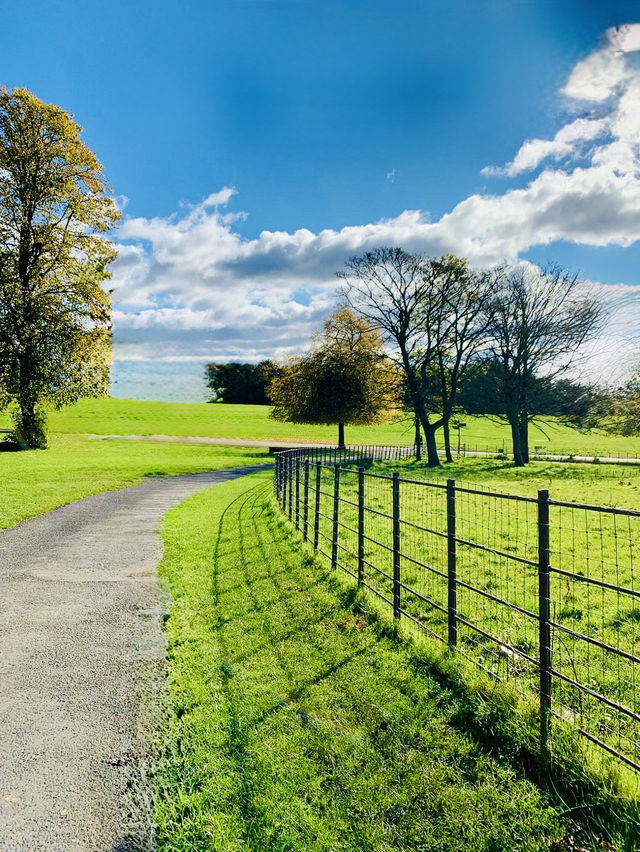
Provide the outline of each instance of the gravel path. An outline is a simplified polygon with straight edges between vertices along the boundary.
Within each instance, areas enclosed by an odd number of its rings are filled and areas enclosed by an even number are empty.
[[[137,486],[84,499],[0,532],[0,852],[125,852],[154,849],[153,834],[145,780],[145,751],[160,722],[163,704],[165,642],[161,623],[166,604],[155,574],[161,554],[160,523],[165,513],[190,495],[209,486],[262,468],[255,466],[186,476],[149,478]]]
[[[304,442],[291,442],[248,439],[183,436],[149,435],[103,435],[91,434],[87,437],[98,440],[120,440],[140,442],[148,441],[153,442],[254,447],[262,447],[275,449],[314,448],[336,445]],[[592,463],[597,459],[599,463],[626,465],[640,465],[640,456],[611,456],[585,455],[542,453],[533,453],[531,459],[579,463]],[[464,450],[463,457],[483,457],[496,458],[498,447],[494,450]],[[440,447],[439,452],[445,452]]]

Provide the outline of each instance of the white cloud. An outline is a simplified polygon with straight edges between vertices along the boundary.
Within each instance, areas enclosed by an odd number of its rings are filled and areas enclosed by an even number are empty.
[[[488,167],[483,173],[511,177],[534,171],[527,185],[498,193],[471,195],[434,223],[422,211],[408,210],[394,218],[336,230],[263,231],[256,239],[244,239],[236,228],[244,213],[229,213],[226,208],[237,191],[227,186],[168,218],[126,218],[120,228],[121,253],[114,265],[116,353],[118,358],[230,358],[257,359],[302,349],[310,334],[333,305],[336,282],[334,274],[349,256],[380,245],[399,245],[409,250],[435,254],[450,251],[466,256],[476,265],[512,261],[528,249],[562,240],[592,246],[629,246],[640,238],[640,73],[630,54],[640,49],[640,24],[606,31],[602,45],[574,67],[562,92],[569,107],[595,106],[593,112],[570,118],[551,139],[527,139],[510,163],[499,169]],[[626,315],[640,320],[638,292],[629,287],[612,303],[625,305]],[[386,177],[393,181],[394,169]]]
[[[640,50],[640,24],[626,24],[608,29],[604,34],[602,47],[590,54],[575,66],[563,90],[563,94],[572,99],[600,102],[610,98],[624,82],[635,75],[626,60],[626,55]]]
[[[526,171],[534,170],[543,160],[551,158],[558,160],[568,157],[576,153],[581,143],[593,140],[608,129],[608,121],[604,119],[591,119],[579,118],[559,129],[552,140],[534,139],[525,141],[517,153],[513,161],[503,168],[488,166],[483,169],[482,173],[489,176],[494,175],[514,176]]]

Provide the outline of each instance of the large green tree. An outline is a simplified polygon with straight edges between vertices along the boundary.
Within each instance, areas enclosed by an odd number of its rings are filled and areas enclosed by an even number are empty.
[[[640,435],[640,370],[636,370],[633,376],[622,386],[608,391],[601,391],[599,397],[591,409],[586,419],[586,425],[591,428],[602,428],[609,432],[626,436]]]
[[[238,362],[220,363],[212,362],[205,365],[205,378],[207,387],[211,392],[208,402],[220,402],[230,404],[256,404],[265,405],[269,403],[267,392],[268,385],[279,369],[274,362],[267,360],[257,364]]]
[[[313,347],[308,355],[294,360],[272,379],[268,392],[273,406],[271,416],[275,419],[288,422],[338,424],[338,446],[345,447],[344,424],[367,424],[378,422],[396,402],[398,383],[384,352],[380,336],[367,320],[354,314],[348,308],[342,308],[328,318],[324,324],[323,333],[315,338]]]
[[[117,253],[105,235],[119,218],[115,203],[109,196],[101,164],[80,138],[81,129],[69,113],[54,105],[46,104],[26,89],[0,90],[0,404],[11,406],[17,433],[28,447],[45,447],[44,406],[58,407],[88,395],[102,395],[108,388],[111,355],[110,298],[102,283],[109,278],[108,265]]]

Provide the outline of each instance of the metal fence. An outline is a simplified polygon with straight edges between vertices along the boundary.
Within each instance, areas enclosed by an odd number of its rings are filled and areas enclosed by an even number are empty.
[[[551,444],[532,445],[529,449],[531,458],[540,460],[593,463],[628,464],[635,465],[640,463],[640,457],[635,450],[615,451],[604,449],[599,450],[568,448]],[[465,457],[513,457],[513,450],[511,444],[503,442],[499,444],[463,443],[457,446],[452,441],[451,450],[453,455]],[[444,454],[444,448],[439,448],[439,452]]]
[[[412,448],[362,448],[325,449],[287,451],[276,456],[275,491],[283,511],[319,553],[388,605],[397,619],[405,619],[500,680],[509,680],[526,693],[535,694],[539,705],[541,746],[546,750],[553,716],[575,726],[585,738],[640,771],[640,587],[635,576],[640,512],[554,500],[545,489],[530,498],[447,482],[433,482],[367,471],[370,460],[410,457]]]

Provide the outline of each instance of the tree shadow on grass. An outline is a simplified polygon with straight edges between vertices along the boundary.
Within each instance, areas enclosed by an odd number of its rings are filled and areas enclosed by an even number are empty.
[[[381,642],[395,640],[394,632],[362,619],[354,589],[346,589],[327,572],[318,573],[318,565],[306,553],[301,564],[298,538],[271,513],[266,486],[256,486],[229,504],[220,516],[213,555],[212,592],[214,628],[220,661],[220,680],[228,717],[224,750],[238,782],[237,803],[241,814],[243,842],[251,849],[286,849],[275,840],[264,814],[264,782],[256,768],[255,741],[272,736],[271,725],[280,712],[290,714],[282,724],[290,727],[296,743],[294,727],[308,724],[309,697],[315,686],[321,686],[327,697],[330,717],[345,699],[351,712],[358,707],[358,690],[365,682],[380,686],[380,702],[366,698],[369,722],[359,727],[357,735],[367,740],[365,752],[375,765],[403,762],[405,720],[399,715],[389,715],[382,696],[391,689],[404,697],[412,721],[407,726],[407,748],[423,753],[425,743],[408,730],[420,718],[418,710],[434,678],[423,670],[414,673],[423,683],[407,684],[406,665],[398,659],[394,673],[384,668],[385,658],[380,656]],[[458,773],[461,783],[474,787],[481,753],[475,746],[469,751],[452,741],[448,745],[452,761],[446,771]],[[342,807],[359,809],[353,790],[334,787]],[[397,818],[378,803],[371,805],[374,819],[392,823]],[[340,775],[318,767],[328,791],[339,782]],[[344,849],[378,849],[363,840],[358,846],[351,837]],[[398,730],[387,730],[388,718],[395,718]],[[435,726],[447,727],[445,713]],[[337,742],[326,746],[338,748],[336,760],[342,760]],[[229,534],[235,542],[233,548],[226,545]],[[425,752],[424,766],[429,767],[430,756]],[[338,722],[333,737],[341,736]],[[260,700],[254,700],[254,690],[260,691]],[[397,848],[423,848],[410,845]],[[474,800],[471,792],[467,804]]]

